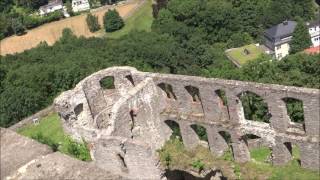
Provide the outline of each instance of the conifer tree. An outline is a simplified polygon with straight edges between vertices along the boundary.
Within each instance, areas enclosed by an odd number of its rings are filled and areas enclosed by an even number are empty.
[[[305,22],[300,19],[299,19],[296,27],[293,33],[292,39],[290,43],[290,54],[294,54],[303,50],[310,47],[312,44],[310,35],[308,31],[308,29],[305,23]]]

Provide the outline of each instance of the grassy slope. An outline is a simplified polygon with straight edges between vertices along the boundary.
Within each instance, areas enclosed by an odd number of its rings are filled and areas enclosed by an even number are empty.
[[[147,31],[147,32],[151,31],[151,27],[153,19],[152,12],[152,2],[151,0],[147,0],[134,14],[127,19],[125,21],[125,25],[121,30],[114,32],[110,33],[106,33],[106,37],[113,38],[119,38],[124,35],[128,34],[129,32],[133,30],[142,31]]]
[[[22,128],[17,132],[23,135],[31,138],[35,136],[40,133],[45,137],[49,139],[53,142],[57,144],[59,144],[59,146],[58,150],[63,153],[70,155],[71,155],[70,151],[67,149],[70,149],[70,137],[69,137],[65,135],[59,118],[57,114],[53,113],[43,118],[38,125],[30,125]],[[83,144],[77,144],[78,147],[82,154],[77,158],[85,158],[82,160],[90,160],[89,151],[85,147]]]
[[[245,168],[249,168],[253,170],[258,174],[264,173],[269,174],[270,174],[269,179],[276,180],[280,179],[283,180],[302,180],[306,179],[311,180],[318,180],[320,175],[319,172],[315,172],[310,170],[304,169],[299,165],[298,160],[300,158],[300,154],[298,148],[294,146],[293,151],[293,160],[286,165],[284,166],[273,166],[270,164],[265,162],[265,161],[271,153],[271,150],[267,148],[260,148],[251,150],[250,154],[253,160],[245,165]]]
[[[257,47],[253,44],[249,44],[251,45],[242,46],[244,47],[237,48],[226,53],[230,56],[230,57],[236,60],[241,65],[242,65],[251,60],[257,59],[259,56],[263,54],[263,50]],[[244,49],[248,49],[250,53],[249,55],[244,55]]]
[[[250,154],[251,154],[252,161],[244,164],[239,164],[234,162],[230,151],[226,153],[223,157],[219,158],[213,157],[208,148],[200,147],[193,151],[187,151],[183,146],[182,142],[175,140],[170,140],[166,142],[163,148],[158,151],[160,156],[161,164],[168,167],[172,169],[195,169],[192,167],[192,163],[197,160],[201,160],[205,164],[205,168],[216,167],[222,170],[223,174],[231,179],[256,179],[289,180],[293,179],[300,180],[315,180],[319,178],[319,172],[316,172],[304,169],[301,168],[297,160],[299,157],[298,149],[294,148],[293,152],[294,158],[288,165],[279,167],[280,166],[273,166],[269,163],[265,162],[271,152],[268,148],[260,148],[251,150]]]

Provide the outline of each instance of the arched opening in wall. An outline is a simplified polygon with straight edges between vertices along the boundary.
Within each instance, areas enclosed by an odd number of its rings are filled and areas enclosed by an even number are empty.
[[[247,92],[243,92],[237,96],[240,98],[243,107],[245,119],[248,120],[258,121],[261,122],[270,123],[271,114],[269,113],[267,103],[266,104],[263,100],[263,98],[256,94],[249,91],[245,91]]]
[[[172,86],[169,84],[165,83],[161,83],[157,85],[159,86],[157,87],[159,87],[166,93],[167,97],[167,98],[175,100],[177,100],[177,98],[174,93],[173,90]]]
[[[298,123],[303,127],[299,127],[302,128],[305,132],[304,117],[303,102],[300,100],[293,98],[283,98],[283,100],[286,104],[287,113],[291,121],[291,122]],[[297,126],[299,126],[298,124]]]
[[[204,141],[208,143],[208,138],[206,128],[202,126],[197,124],[193,124],[192,126],[191,124],[191,127],[196,133],[201,141]]]
[[[228,104],[226,94],[224,90],[218,89],[219,90],[215,90],[215,92],[218,96],[220,99],[220,104],[224,106],[228,106]]]
[[[132,86],[136,86],[135,85],[134,81],[131,75],[128,75],[124,77],[130,82]]]
[[[256,144],[261,142],[258,142],[258,140],[261,140],[261,137],[257,136],[253,134],[246,134],[241,137],[245,140],[245,141],[249,148],[250,150],[250,147],[260,147],[260,144]]]
[[[253,134],[246,134],[241,137],[243,138],[250,152],[250,157],[256,161],[261,162],[271,163],[271,155],[272,151],[268,146],[263,140],[261,137]]]
[[[301,165],[300,154],[300,150],[299,146],[290,142],[285,142],[284,144],[291,156],[291,159],[295,162],[293,163],[298,163],[296,164]]]
[[[220,131],[218,132],[219,134],[225,141],[229,147],[227,151],[226,150],[223,156],[224,159],[227,160],[232,160],[234,159],[233,154],[232,146],[231,145],[232,141],[230,133],[229,133],[225,131]]]
[[[186,86],[185,88],[191,96],[192,97],[192,101],[195,102],[201,103],[199,102],[201,102],[200,93],[198,88],[193,86]]]
[[[225,131],[219,131],[220,136],[221,135],[228,145],[232,144],[230,143],[232,142],[230,133],[229,133]]]
[[[224,90],[220,89],[217,90],[215,90],[216,95],[218,96],[220,100],[219,105],[219,107],[223,109],[224,108],[226,108],[226,110],[229,120],[230,118],[228,103],[226,95],[226,92]]]
[[[115,89],[114,81],[114,77],[112,76],[107,76],[103,78],[100,80],[100,86],[104,89]]]
[[[170,128],[172,132],[171,137],[170,135],[170,139],[177,139],[182,140],[182,138],[179,124],[172,120],[166,120],[165,122]]]
[[[81,104],[83,103],[79,104],[74,108],[74,112],[77,118],[78,118],[78,117],[83,111],[83,104]]]

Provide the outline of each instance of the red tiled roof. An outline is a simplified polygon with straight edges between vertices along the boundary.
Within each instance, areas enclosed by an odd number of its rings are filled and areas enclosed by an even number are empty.
[[[304,52],[308,53],[309,54],[316,54],[320,53],[320,46],[315,46],[317,47],[312,47],[304,50]]]

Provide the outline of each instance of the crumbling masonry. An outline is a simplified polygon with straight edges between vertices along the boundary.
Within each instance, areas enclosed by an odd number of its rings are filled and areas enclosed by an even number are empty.
[[[230,147],[221,135],[221,131],[231,134],[231,145],[234,158],[237,162],[249,162],[250,157],[246,135],[251,134],[259,137],[264,144],[272,149],[272,162],[276,165],[283,165],[290,161],[292,157],[291,147],[294,143],[299,148],[301,157],[301,166],[310,169],[319,169],[319,159],[320,93],[318,89],[313,89],[227,80],[177,75],[140,72],[130,67],[113,67],[95,73],[84,79],[72,90],[62,93],[55,101],[55,107],[64,123],[64,128],[66,132],[76,139],[83,139],[89,143],[92,157],[97,165],[112,172],[119,173],[131,178],[159,179],[163,178],[163,172],[160,167],[156,152],[170,136],[172,131],[166,122],[171,120],[179,125],[184,145],[189,149],[201,144],[198,135],[190,126],[196,124],[205,127],[208,135],[208,145],[213,154],[220,156]],[[251,92],[261,96],[267,104],[270,118],[270,123],[259,122],[245,119],[243,108],[239,95],[244,92]],[[287,112],[284,98],[293,98],[303,101],[304,117],[304,125],[292,122]],[[103,88],[100,82],[106,78],[113,79],[114,87]],[[219,90],[225,92],[227,104],[223,103],[222,97],[217,94]]]

